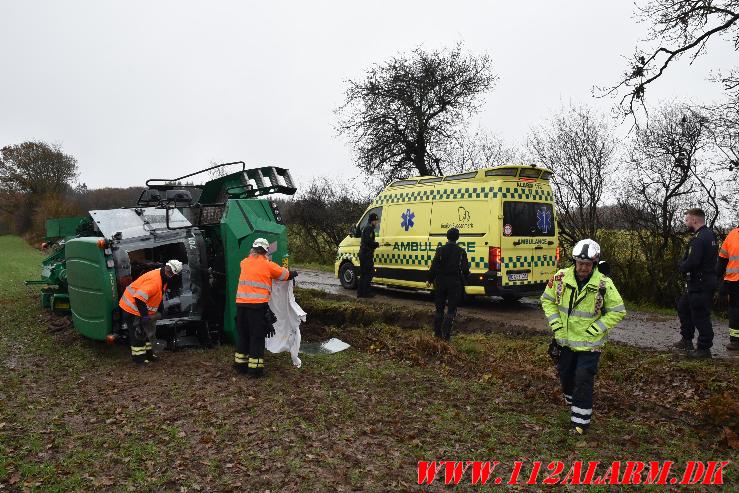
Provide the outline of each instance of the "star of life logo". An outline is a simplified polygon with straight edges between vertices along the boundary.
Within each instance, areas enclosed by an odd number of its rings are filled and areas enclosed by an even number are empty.
[[[401,226],[406,232],[414,226],[414,222],[415,214],[409,209],[407,209],[406,212],[402,213],[401,216],[402,219]]]
[[[552,228],[552,214],[548,208],[542,207],[537,212],[537,228],[543,233],[548,233]]]

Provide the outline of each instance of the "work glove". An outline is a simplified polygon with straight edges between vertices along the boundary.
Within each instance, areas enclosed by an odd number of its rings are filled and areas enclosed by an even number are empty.
[[[380,246],[378,242],[374,242],[373,244],[373,248],[375,248],[375,249],[379,247]]]
[[[269,338],[275,335],[275,331],[274,327],[270,324],[268,324],[265,329],[265,338]]]
[[[145,322],[142,317],[139,321],[139,324],[135,325],[134,332],[135,338],[141,340],[145,340],[146,338]]]
[[[547,353],[554,362],[557,363],[560,357],[561,351],[561,346],[557,343],[556,339],[552,339],[549,345]]]
[[[289,270],[289,278],[292,279],[296,278],[299,274],[300,273],[296,270]]]

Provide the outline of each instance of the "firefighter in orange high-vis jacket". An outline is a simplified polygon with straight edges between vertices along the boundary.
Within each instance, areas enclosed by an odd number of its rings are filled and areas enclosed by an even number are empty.
[[[152,345],[155,334],[156,321],[161,318],[161,307],[168,280],[182,272],[182,262],[175,260],[170,260],[163,267],[146,272],[139,277],[126,288],[119,302],[119,306],[123,311],[123,322],[127,325],[132,358],[135,364],[145,364],[156,360]]]
[[[263,238],[259,238],[254,241],[250,255],[241,261],[241,271],[235,299],[237,310],[237,331],[235,361],[234,366],[237,371],[252,377],[260,377],[264,375],[264,362],[265,338],[274,335],[274,331],[270,317],[274,317],[268,306],[271,293],[273,280],[284,281],[295,278],[298,274],[296,270],[289,271],[268,259],[269,242]]]
[[[739,227],[732,230],[727,236],[720,248],[717,269],[718,279],[723,281],[718,292],[720,296],[728,296],[729,302],[729,330],[730,342],[726,347],[730,350],[739,350]]]

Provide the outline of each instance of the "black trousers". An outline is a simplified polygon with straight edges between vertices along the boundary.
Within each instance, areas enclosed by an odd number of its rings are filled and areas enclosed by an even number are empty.
[[[678,314],[681,326],[680,332],[683,339],[692,340],[697,329],[698,333],[697,346],[700,349],[709,349],[712,347],[714,334],[710,317],[710,312],[713,301],[713,289],[709,289],[693,290],[689,289],[678,299],[677,308]]]
[[[567,347],[562,347],[557,367],[565,400],[571,407],[571,424],[586,429],[590,426],[593,409],[593,395],[594,383],[598,368],[600,352],[580,351],[574,351]]]
[[[132,360],[137,363],[154,360],[152,343],[155,333],[156,320],[161,317],[156,314],[150,318],[148,326],[144,323],[140,317],[131,314],[124,311],[122,321],[127,327],[129,340],[129,344],[131,349]]]
[[[234,360],[236,369],[240,372],[260,376],[264,374],[264,361],[266,322],[266,303],[246,304],[237,304],[237,315],[236,324],[237,328],[236,349]]]
[[[727,291],[729,299],[728,316],[729,314],[729,334],[733,342],[739,342],[739,281],[724,281]]]
[[[458,306],[463,294],[464,287],[461,281],[457,278],[442,277],[436,279],[434,283],[434,299],[436,311],[434,322],[434,329],[436,337],[442,337],[448,340],[451,335],[451,331]],[[444,313],[445,307],[447,310],[446,316]]]
[[[374,273],[374,256],[372,252],[366,253],[361,251],[359,255],[360,263],[360,275],[357,294],[358,297],[364,297],[369,295],[371,291],[371,284]]]

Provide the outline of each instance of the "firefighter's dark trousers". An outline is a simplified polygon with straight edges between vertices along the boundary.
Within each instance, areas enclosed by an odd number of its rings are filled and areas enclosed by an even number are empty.
[[[693,290],[689,288],[678,300],[677,307],[678,314],[681,326],[680,332],[683,339],[692,341],[696,330],[698,331],[697,346],[698,349],[710,349],[713,344],[713,339],[714,335],[710,317],[710,312],[713,301],[713,289],[707,289]]]
[[[593,409],[593,396],[594,382],[601,352],[579,351],[574,351],[567,347],[562,347],[557,367],[566,403],[571,406],[571,425],[587,429],[590,425]]]
[[[450,339],[458,305],[462,297],[464,287],[460,279],[441,276],[437,278],[434,283],[434,298],[436,311],[434,322],[434,327],[435,335],[446,340]],[[446,315],[444,314],[445,306],[448,309]]]
[[[365,297],[371,295],[371,284],[374,273],[374,256],[372,252],[360,252],[359,256],[360,262],[360,276],[358,286],[357,297]]]
[[[258,303],[254,304],[237,304],[237,336],[236,340],[235,365],[237,371],[254,376],[262,376],[264,372],[265,337],[266,325],[266,303]]]
[[[739,343],[739,281],[724,281],[729,299],[728,315],[729,315],[729,334],[732,342]]]
[[[152,344],[155,338],[156,332],[156,321],[161,319],[161,314],[157,313],[151,316],[148,322],[144,322],[141,318],[123,311],[123,321],[126,325],[128,330],[129,342],[131,349],[132,360],[136,363],[143,363],[154,360],[153,346]]]

